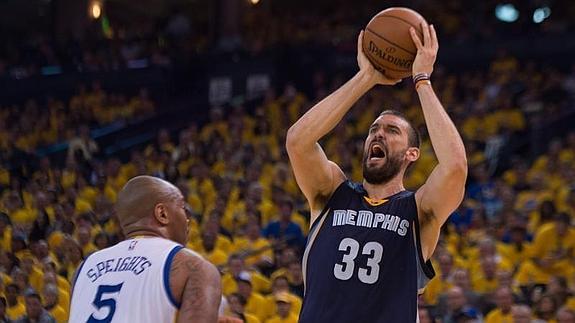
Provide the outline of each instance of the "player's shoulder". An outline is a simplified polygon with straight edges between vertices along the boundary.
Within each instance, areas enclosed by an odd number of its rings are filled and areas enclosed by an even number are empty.
[[[172,271],[176,271],[177,267],[182,267],[190,269],[209,271],[215,270],[217,271],[216,267],[201,255],[194,251],[190,249],[185,247],[175,248],[174,251],[175,252],[172,263]]]

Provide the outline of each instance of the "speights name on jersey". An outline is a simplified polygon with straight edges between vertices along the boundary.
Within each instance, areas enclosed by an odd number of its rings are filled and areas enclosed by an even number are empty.
[[[98,262],[95,266],[89,269],[86,273],[91,282],[95,282],[97,279],[110,272],[114,272],[131,271],[136,275],[140,274],[152,265],[150,261],[147,257],[139,256],[128,257],[122,257],[109,259],[102,261]]]

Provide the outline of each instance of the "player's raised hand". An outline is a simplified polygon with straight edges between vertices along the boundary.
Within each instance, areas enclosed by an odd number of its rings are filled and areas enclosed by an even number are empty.
[[[433,72],[434,63],[435,63],[439,46],[438,43],[436,32],[433,25],[429,25],[423,22],[422,25],[423,40],[420,39],[413,27],[410,28],[410,34],[414,43],[417,48],[417,53],[412,66],[413,74],[414,76],[421,73],[425,73],[429,75]]]
[[[392,79],[388,78],[382,73],[375,69],[373,65],[368,59],[363,51],[362,43],[364,30],[362,30],[359,35],[357,43],[357,59],[360,70],[373,84],[373,85],[377,84],[388,85],[393,85],[401,81],[400,79]]]

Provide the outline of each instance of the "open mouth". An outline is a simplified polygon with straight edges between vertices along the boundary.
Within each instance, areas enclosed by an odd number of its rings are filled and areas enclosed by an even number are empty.
[[[385,155],[385,150],[383,146],[377,143],[376,143],[372,145],[370,149],[369,159],[372,160],[380,160],[384,158],[385,158],[386,154]]]

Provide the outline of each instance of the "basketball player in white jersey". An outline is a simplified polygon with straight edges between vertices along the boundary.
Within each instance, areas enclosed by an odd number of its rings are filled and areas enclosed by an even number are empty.
[[[77,323],[97,323],[136,322],[140,323],[205,322],[217,322],[221,295],[220,274],[214,266],[190,250],[183,247],[186,243],[188,234],[188,221],[184,198],[179,190],[171,184],[158,178],[147,176],[138,176],[130,180],[119,193],[116,208],[122,230],[127,238],[114,246],[94,253],[87,258],[77,271],[72,294],[70,322]]]

